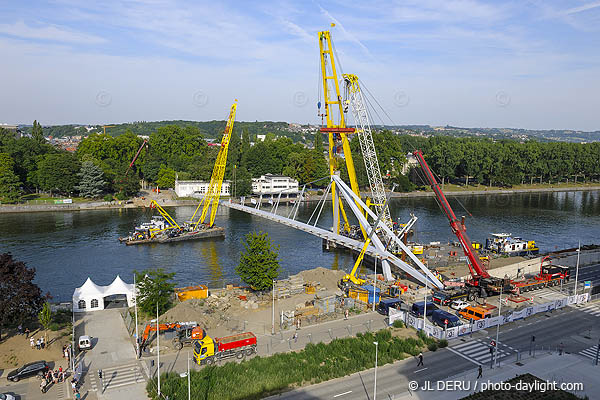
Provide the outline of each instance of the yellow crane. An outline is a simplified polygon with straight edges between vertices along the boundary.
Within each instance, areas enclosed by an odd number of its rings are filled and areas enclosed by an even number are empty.
[[[114,125],[104,125],[102,126],[103,130],[103,134],[106,134],[106,128],[115,127]]]
[[[346,127],[344,115],[344,107],[340,90],[330,31],[323,31],[319,34],[319,42],[322,84],[324,92],[324,115],[327,123],[326,127],[321,127],[320,132],[328,134],[328,149],[330,174],[333,175],[338,169],[336,162],[336,156],[340,142],[342,147],[352,191],[360,197],[360,193],[347,134],[353,134],[355,129]],[[338,206],[345,221],[345,229],[350,227],[341,200],[336,198],[335,183],[333,183],[331,188],[334,219],[334,233],[340,233],[340,221],[337,210]],[[361,224],[362,235],[366,240],[367,234]],[[320,113],[320,101],[318,105]]]
[[[387,205],[388,198],[384,198],[384,202],[382,206],[382,211],[380,211],[376,220],[373,226],[371,227],[362,249],[356,261],[350,274],[346,274],[342,279],[343,284],[349,281],[359,286],[364,284],[365,280],[356,276],[358,269],[362,263],[365,253],[371,242],[371,239],[376,230],[376,228],[384,215],[384,210]],[[390,193],[394,191],[396,185],[394,184]]]
[[[153,199],[150,203],[150,207],[152,208],[156,208],[160,214],[171,226],[171,227],[161,230],[162,231],[176,228],[180,230],[182,229],[177,223],[174,218],[170,216],[166,210],[162,207],[154,200]],[[159,230],[158,232],[154,232],[156,233],[160,232]]]
[[[205,224],[205,220],[208,213],[208,209],[211,208],[210,219],[208,225],[209,228],[213,226],[219,201],[226,165],[229,142],[232,134],[237,106],[237,98],[231,108],[221,142],[220,149],[214,167],[208,189],[202,201],[198,206],[191,218],[191,225],[195,230],[200,223]],[[195,223],[194,218],[202,205],[202,213]]]

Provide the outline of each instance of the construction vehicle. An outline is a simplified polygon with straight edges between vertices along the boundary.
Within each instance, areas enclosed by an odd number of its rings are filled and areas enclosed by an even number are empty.
[[[540,273],[531,278],[514,281],[513,282],[516,288],[516,293],[519,294],[526,292],[551,286],[556,286],[561,284],[561,282],[568,282],[570,278],[570,271],[569,267],[549,264],[543,265],[548,256],[547,256],[542,259],[540,267]]]
[[[221,189],[225,171],[229,144],[233,129],[237,105],[237,98],[231,108],[221,142],[219,152],[216,159],[208,189],[203,199],[199,204],[190,220],[191,227],[196,230],[200,224],[207,229],[213,227],[221,193]],[[209,222],[205,223],[209,208],[211,209]],[[201,215],[195,220],[196,215],[200,208],[202,207]]]
[[[452,231],[456,235],[467,258],[467,262],[472,278],[465,282],[465,288],[467,295],[469,301],[474,301],[476,297],[485,298],[488,296],[503,293],[511,293],[515,291],[515,287],[508,278],[502,278],[492,277],[487,271],[485,267],[477,255],[469,238],[466,233],[466,227],[464,221],[464,216],[460,221],[456,216],[432,172],[424,158],[423,154],[419,149],[413,153],[418,161],[430,185],[436,196],[438,203],[448,218]]]
[[[235,357],[241,359],[256,353],[257,340],[255,335],[251,332],[247,332],[220,338],[212,338],[207,335],[205,331],[202,331],[202,337],[194,341],[194,353],[193,357],[195,362],[200,365],[211,365],[223,359]]]
[[[175,331],[177,335],[172,340],[173,347],[178,350],[182,348],[184,344],[190,344],[195,340],[201,339],[204,334],[204,330],[195,322],[175,322],[177,323],[161,324],[151,323],[146,325],[140,340],[140,349],[144,349],[147,345],[148,339],[151,332],[157,332],[155,331],[164,332]]]
[[[437,290],[433,292],[432,297],[432,301],[437,304],[441,305],[446,306],[450,305],[453,301],[458,300],[464,300],[468,298],[469,293],[469,289],[464,287],[462,288],[452,288],[455,290],[450,290],[449,288],[442,290]]]

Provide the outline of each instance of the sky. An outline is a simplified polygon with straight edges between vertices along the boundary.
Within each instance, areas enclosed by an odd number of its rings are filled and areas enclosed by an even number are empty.
[[[76,0],[37,1],[0,0],[0,123],[31,123],[35,118],[44,125],[74,123],[106,124],[138,121],[226,119],[231,103],[238,98],[237,120],[280,121],[319,124],[317,105],[320,93],[318,31],[331,30],[341,71],[358,75],[377,112],[373,114],[373,124],[417,124],[538,129],[600,130],[600,0],[542,0],[488,1],[478,0],[262,1],[239,1],[115,0],[88,2]]]

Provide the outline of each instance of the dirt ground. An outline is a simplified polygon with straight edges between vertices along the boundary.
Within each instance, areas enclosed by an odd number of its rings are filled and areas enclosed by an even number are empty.
[[[62,357],[62,345],[71,343],[69,337],[70,331],[48,331],[47,339],[51,346],[47,346],[42,350],[38,350],[30,347],[30,343],[25,334],[21,335],[15,332],[4,332],[2,341],[0,343],[0,369],[5,369],[3,376],[8,372],[27,363],[40,360],[44,360],[48,362],[54,361],[56,366],[61,366],[66,367],[67,363]],[[43,331],[35,330],[31,333],[36,340],[44,335]],[[66,332],[66,337],[61,334]]]
[[[226,336],[244,330],[251,331],[257,334],[266,334],[271,332],[273,314],[272,307],[272,292],[254,293],[248,289],[240,288],[234,288],[230,290],[213,290],[208,299],[193,299],[179,303],[161,317],[161,322],[181,322],[194,321],[200,324],[213,336]],[[305,306],[317,297],[324,297],[340,292],[337,285],[344,272],[319,267],[315,269],[302,271],[299,275],[301,275],[305,283],[318,283],[316,293],[312,294],[300,293],[289,297],[276,300],[275,309],[275,323],[277,332],[278,330],[280,311],[296,310]]]

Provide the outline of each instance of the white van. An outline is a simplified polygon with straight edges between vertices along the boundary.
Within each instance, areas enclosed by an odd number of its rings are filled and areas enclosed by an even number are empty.
[[[86,335],[79,337],[78,346],[80,351],[91,349],[92,345],[91,337]]]

